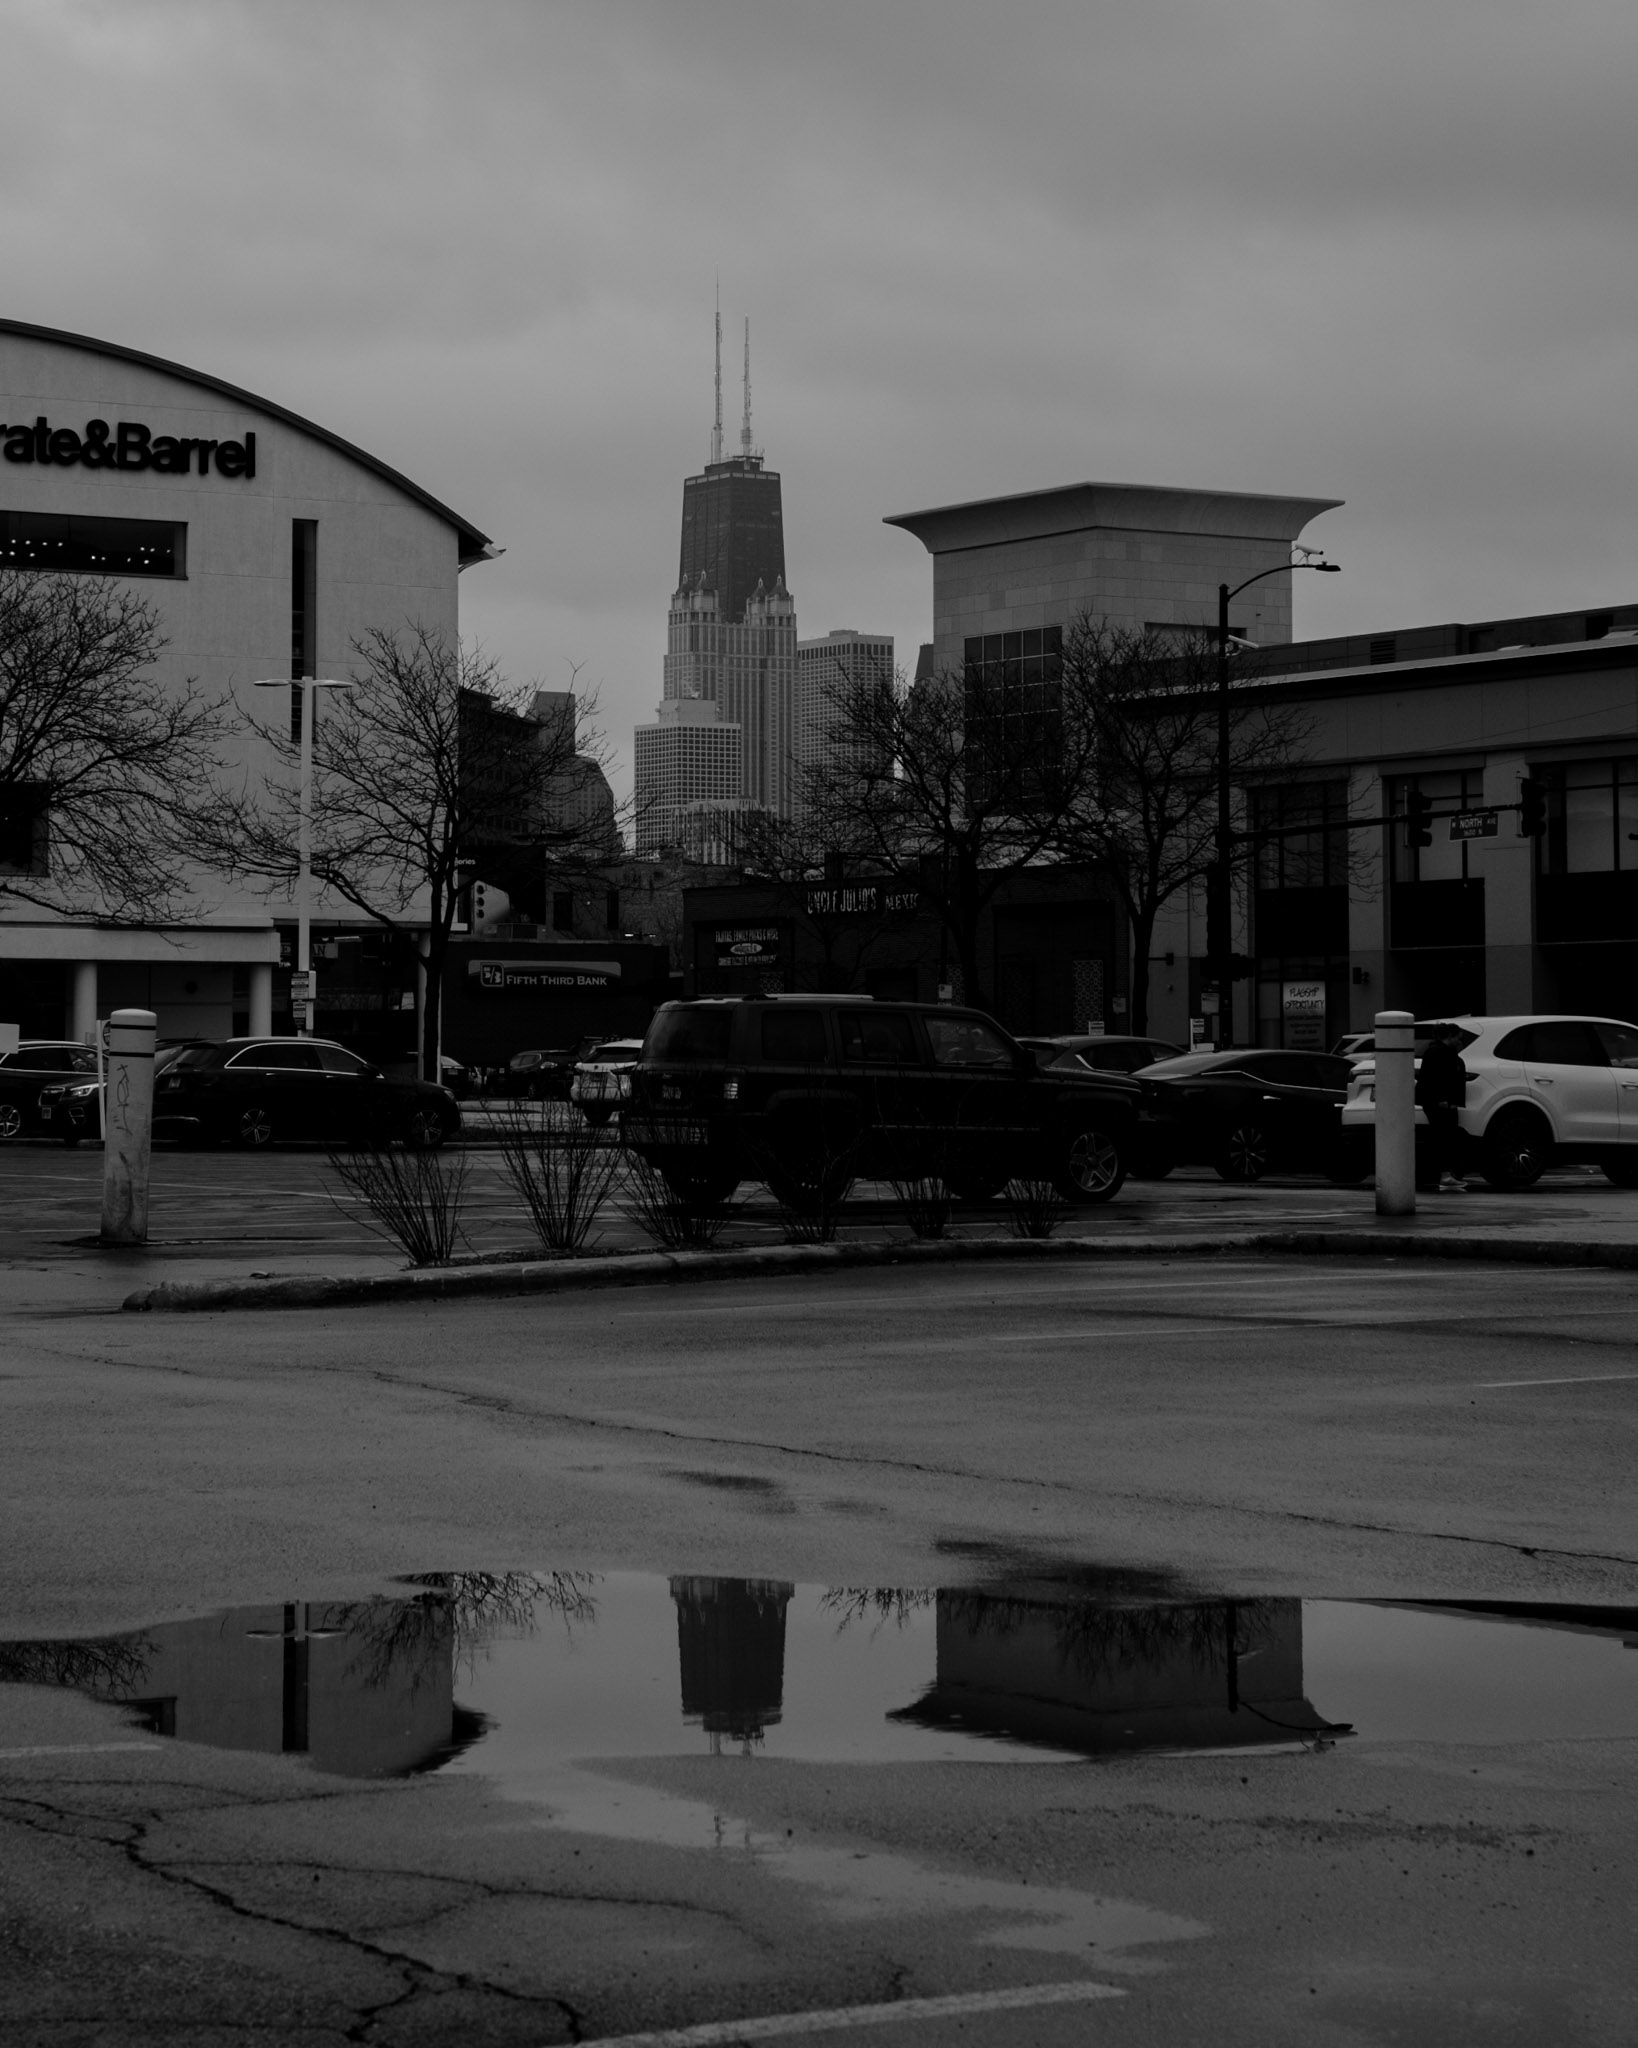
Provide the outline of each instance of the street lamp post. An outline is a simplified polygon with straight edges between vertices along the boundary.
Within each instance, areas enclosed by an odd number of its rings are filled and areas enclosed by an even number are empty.
[[[311,959],[311,793],[313,753],[313,735],[320,700],[317,693],[324,688],[351,689],[358,686],[350,680],[312,677],[260,678],[253,687],[300,691],[299,785],[298,790],[298,866],[296,892],[297,928],[297,968],[305,995],[297,1009],[297,1035],[311,1036],[314,1011]]]
[[[1231,941],[1233,837],[1231,796],[1229,651],[1229,606],[1231,599],[1256,582],[1293,569],[1310,569],[1323,573],[1340,573],[1340,565],[1323,560],[1317,550],[1293,547],[1293,559],[1256,573],[1232,588],[1225,583],[1219,584],[1217,634],[1217,816],[1214,872],[1208,879],[1207,926],[1207,958],[1217,980],[1219,1011],[1219,1047],[1227,1047],[1232,1041],[1233,946]]]

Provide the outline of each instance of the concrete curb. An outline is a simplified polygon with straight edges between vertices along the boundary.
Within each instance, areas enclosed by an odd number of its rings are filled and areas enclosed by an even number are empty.
[[[121,1304],[124,1310],[174,1313],[242,1308],[298,1308],[571,1291],[682,1282],[799,1276],[858,1269],[1081,1258],[1207,1258],[1224,1255],[1398,1257],[1638,1269],[1638,1245],[1581,1240],[1452,1236],[1364,1230],[1341,1230],[1175,1237],[946,1240],[775,1246],[733,1251],[622,1254],[603,1259],[566,1258],[353,1275],[165,1283],[133,1293]]]

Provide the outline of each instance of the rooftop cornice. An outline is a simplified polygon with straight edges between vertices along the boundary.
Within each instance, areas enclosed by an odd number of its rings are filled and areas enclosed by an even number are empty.
[[[1294,541],[1309,521],[1345,501],[1190,489],[1126,483],[1086,481],[1032,492],[967,502],[886,517],[883,522],[912,532],[934,554],[1100,528],[1246,538],[1285,544]]]

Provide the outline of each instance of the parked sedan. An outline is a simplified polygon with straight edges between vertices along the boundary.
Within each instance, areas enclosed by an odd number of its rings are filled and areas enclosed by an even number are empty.
[[[40,1100],[42,1090],[61,1085],[72,1076],[97,1073],[96,1050],[73,1041],[29,1040],[0,1058],[0,1140],[7,1141],[30,1135],[41,1135]]]
[[[577,1064],[569,1091],[569,1101],[582,1110],[587,1122],[595,1127],[606,1125],[631,1097],[631,1076],[643,1049],[642,1039],[618,1039],[601,1042]]]
[[[1209,1163],[1226,1181],[1256,1181],[1271,1169],[1322,1173],[1339,1182],[1362,1179],[1370,1164],[1357,1150],[1344,1148],[1340,1113],[1353,1072],[1352,1061],[1327,1054],[1276,1050],[1249,1049],[1190,1053],[1158,1063],[1139,1071],[1154,1130],[1148,1172],[1157,1177],[1179,1163]]]
[[[97,1057],[92,1051],[87,1072],[41,1089],[39,1099],[39,1118],[43,1133],[73,1147],[86,1138],[100,1137],[102,1130],[100,1098],[104,1083],[96,1077]],[[189,1047],[203,1041],[184,1040],[159,1044],[155,1057],[156,1080]]]
[[[1063,1035],[1048,1042],[1056,1049],[1051,1065],[1099,1072],[1108,1071],[1134,1073],[1152,1064],[1183,1055],[1184,1048],[1174,1043],[1144,1036],[1110,1035]]]
[[[394,1080],[346,1048],[322,1039],[244,1038],[186,1047],[155,1083],[155,1136],[207,1143],[224,1141],[257,1150],[281,1139],[300,1139],[337,1144],[400,1140],[412,1149],[433,1150],[461,1128],[460,1110],[450,1089],[414,1080]]]
[[[529,1049],[513,1054],[507,1068],[507,1091],[510,1095],[537,1100],[568,1100],[576,1066],[605,1041],[595,1035],[588,1035],[566,1048]]]

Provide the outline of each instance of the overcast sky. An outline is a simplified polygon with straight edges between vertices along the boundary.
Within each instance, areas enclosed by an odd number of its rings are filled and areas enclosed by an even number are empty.
[[[756,437],[783,478],[788,573],[804,638],[844,625],[894,633],[904,662],[931,633],[931,559],[884,514],[1089,477],[1342,498],[1306,535],[1344,565],[1342,577],[1294,579],[1300,635],[1637,600],[1638,6],[1606,0],[702,0],[0,0],[3,312],[151,350],[280,400],[400,467],[508,550],[463,578],[463,626],[519,681],[593,683],[624,775],[633,723],[654,715],[685,478],[709,452],[714,277],[728,330],[728,443],[737,445],[738,321],[751,316]]]

